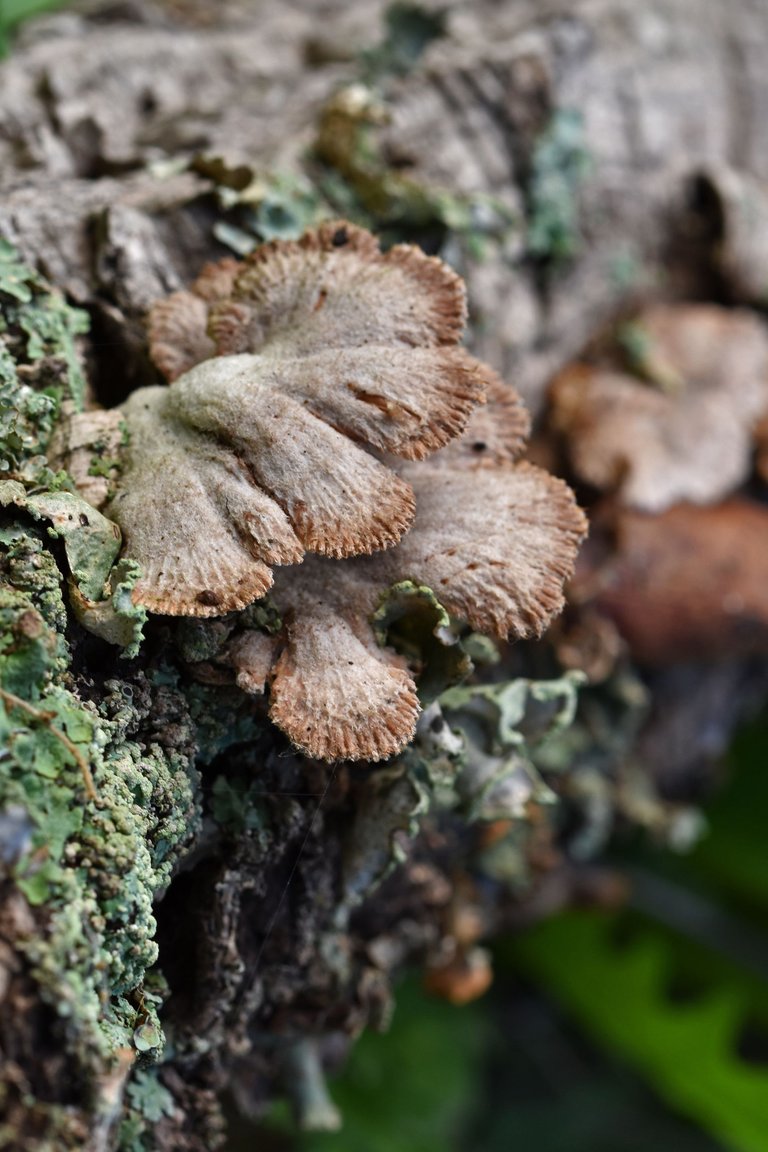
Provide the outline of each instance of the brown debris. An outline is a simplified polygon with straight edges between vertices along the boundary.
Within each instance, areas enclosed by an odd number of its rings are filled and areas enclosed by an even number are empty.
[[[424,985],[426,991],[455,1005],[461,1005],[469,1003],[483,995],[493,983],[493,972],[490,955],[484,948],[475,947],[465,951],[461,950],[448,962],[439,966],[430,966],[425,970]]]
[[[706,305],[668,305],[651,308],[637,318],[633,326],[637,339],[636,366],[650,384],[607,367],[573,364],[554,381],[551,396],[553,429],[565,438],[569,459],[577,477],[601,490],[615,492],[623,504],[646,511],[661,511],[682,500],[707,504],[735,490],[750,474],[753,428],[768,403],[768,334],[760,320],[749,313]]]

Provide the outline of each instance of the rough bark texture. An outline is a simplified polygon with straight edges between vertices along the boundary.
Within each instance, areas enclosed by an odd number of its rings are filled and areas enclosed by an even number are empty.
[[[605,322],[642,296],[673,294],[690,285],[691,244],[706,261],[717,224],[719,173],[728,168],[755,182],[768,181],[768,89],[763,68],[768,30],[760,0],[740,0],[725,7],[716,1],[665,0],[638,8],[615,0],[583,0],[565,13],[560,3],[509,2],[452,6],[447,35],[430,46],[417,69],[387,82],[388,122],[377,129],[383,156],[415,179],[456,192],[495,196],[516,214],[519,227],[504,251],[491,251],[485,262],[464,261],[475,320],[477,352],[536,401],[546,380]],[[213,210],[205,179],[188,174],[163,178],[147,174],[146,164],[199,153],[265,171],[299,167],[316,133],[319,110],[336,88],[357,78],[356,49],[377,39],[384,4],[218,4],[214,14],[193,3],[97,5],[91,19],[66,12],[29,31],[0,77],[2,198],[0,229],[56,283],[93,310],[104,339],[101,358],[114,357],[114,341],[129,347],[113,389],[123,391],[146,373],[137,321],[149,302],[195,277],[205,257],[223,254],[210,235]],[[578,112],[585,171],[580,180],[565,168],[552,189],[540,143],[556,112]],[[531,229],[549,226],[574,248],[574,258],[553,270],[540,241],[533,259],[527,241]]]
[[[762,0],[577,1],[485,0],[449,6],[448,31],[409,72],[384,78],[388,119],[368,125],[381,164],[417,186],[497,199],[512,216],[503,240],[477,259],[465,232],[395,216],[396,225],[451,255],[468,281],[474,349],[539,405],[547,380],[597,331],[641,300],[704,292],[728,299],[753,295],[763,280],[726,236],[734,175],[759,191],[768,180],[768,16]],[[105,1072],[68,1061],[56,1011],[37,996],[33,961],[15,946],[45,932],[46,908],[31,908],[7,882],[0,902],[0,991],[4,998],[0,1042],[6,1062],[5,1120],[13,1148],[147,1148],[207,1151],[222,1137],[216,1095],[227,1086],[247,1113],[293,1084],[298,1111],[306,1123],[332,1124],[332,1105],[315,1091],[317,1060],[332,1065],[363,1026],[384,1023],[389,1007],[388,973],[409,958],[450,961],[466,944],[456,926],[457,905],[479,905],[477,893],[458,899],[456,873],[493,845],[455,820],[428,820],[417,838],[408,831],[419,802],[412,785],[346,767],[332,773],[288,754],[271,734],[217,754],[232,720],[225,687],[209,725],[206,802],[217,779],[233,780],[244,811],[206,822],[157,911],[161,969],[171,988],[164,1019],[176,1055],[157,1072],[154,1105],[123,1093],[137,1053],[128,1051]],[[96,400],[109,405],[157,377],[147,357],[144,318],[150,302],[192,281],[206,260],[228,254],[212,230],[222,216],[210,174],[212,156],[261,173],[315,171],[307,151],[317,139],[320,112],[339,87],[359,80],[358,50],[376,41],[384,4],[269,0],[252,4],[126,0],[59,14],[30,27],[0,70],[0,234],[91,315],[90,375]],[[197,679],[215,687],[220,671],[205,645],[155,623],[139,661],[126,670],[74,627],[79,692],[94,695],[94,682],[128,683],[136,709],[129,739],[183,756],[190,745]],[[544,837],[526,848],[532,875],[546,873],[524,910],[510,898],[500,870],[476,936],[563,902],[592,884],[592,876],[570,866]],[[379,804],[387,809],[386,854],[395,843],[408,860],[358,910],[356,897],[373,886],[376,870],[349,832],[351,820],[363,839]],[[184,687],[149,688],[145,673],[161,675],[165,649],[184,651]],[[342,175],[363,204],[367,185],[355,169]],[[697,699],[710,699],[716,677],[710,674]],[[522,651],[507,666],[529,674]],[[208,158],[189,168],[175,161]]]

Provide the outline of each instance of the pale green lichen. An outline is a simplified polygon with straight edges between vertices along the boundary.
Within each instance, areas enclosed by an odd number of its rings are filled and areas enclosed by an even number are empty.
[[[145,973],[157,961],[152,900],[169,881],[173,865],[194,831],[196,820],[196,777],[188,758],[129,738],[137,716],[130,706],[131,686],[112,681],[100,706],[80,699],[66,669],[66,645],[39,610],[44,599],[49,620],[60,621],[62,604],[60,575],[57,605],[53,605],[53,564],[41,565],[48,577],[43,590],[28,592],[45,553],[30,536],[18,537],[0,548],[0,686],[0,742],[4,748],[0,781],[0,809],[18,806],[26,812],[31,834],[12,870],[17,885],[32,906],[46,905],[45,929],[19,944],[43,999],[56,1011],[69,1053],[83,1068],[97,1066],[121,1047],[131,1046],[136,1027],[152,1024],[162,1045],[155,1004],[143,988]],[[96,798],[89,800],[74,749],[88,761]]]
[[[324,108],[319,119],[312,173],[318,188],[332,212],[380,232],[383,246],[413,238],[413,234],[436,235],[440,246],[451,236],[475,258],[482,258],[487,240],[502,245],[517,227],[518,221],[508,208],[496,198],[479,194],[462,196],[446,188],[429,185],[392,168],[379,141],[378,128],[386,118],[386,106],[381,94],[363,84],[356,84],[340,91]]]
[[[152,970],[157,958],[153,901],[168,883],[175,863],[196,832],[199,804],[197,773],[191,760],[192,728],[185,750],[170,751],[138,735],[149,706],[126,681],[109,681],[100,694],[84,693],[73,673],[69,642],[70,608],[85,627],[136,654],[146,613],[132,604],[130,591],[138,575],[135,565],[119,561],[120,531],[73,492],[66,476],[49,470],[44,455],[62,400],[81,405],[85,388],[76,343],[87,321],[0,240],[0,432],[4,477],[0,487],[0,814],[11,834],[3,842],[5,868],[35,916],[35,931],[14,942],[29,978],[56,1018],[59,1039],[72,1065],[73,1082],[96,1083],[123,1051],[145,1059],[162,1051],[163,1036],[157,1013],[163,998],[162,984]],[[82,1136],[56,1105],[29,1100],[53,1148],[81,1146]]]
[[[62,540],[69,571],[69,598],[73,611],[83,627],[111,643],[124,647],[124,656],[131,657],[138,653],[148,612],[143,607],[133,603],[131,592],[140,575],[139,566],[128,560],[117,560],[122,542],[119,528],[75,493],[66,491],[47,491],[28,493],[19,481],[0,481],[0,508],[23,511],[34,521],[47,525],[47,536]]]
[[[78,408],[83,406],[85,382],[77,347],[78,338],[88,330],[88,318],[86,313],[69,305],[41,276],[21,260],[13,247],[0,238],[0,445],[0,470],[29,482],[50,484],[53,475],[46,466],[43,455],[54,426],[60,403],[70,398]]]
[[[535,145],[527,191],[528,222],[526,244],[528,253],[538,260],[556,266],[574,257],[581,246],[578,196],[581,185],[589,171],[590,159],[586,145],[583,117],[574,109],[561,109],[556,111]]]
[[[370,83],[375,83],[390,75],[404,76],[415,67],[431,43],[447,34],[447,12],[442,9],[429,9],[419,4],[404,2],[395,2],[388,6],[384,14],[385,36],[379,44],[363,52],[361,56],[361,68],[364,78]]]
[[[457,683],[471,671],[472,665],[467,653],[459,642],[460,629],[452,623],[448,613],[430,588],[410,581],[401,581],[383,593],[378,606],[370,621],[378,642],[392,647],[407,658],[410,666],[418,675],[417,683],[420,701],[426,703],[432,700],[450,685]]]
[[[165,1117],[173,1115],[175,1107],[173,1096],[158,1079],[157,1070],[152,1067],[136,1072],[127,1086],[125,1096],[125,1108],[119,1129],[119,1147],[122,1152],[147,1152],[153,1127]]]

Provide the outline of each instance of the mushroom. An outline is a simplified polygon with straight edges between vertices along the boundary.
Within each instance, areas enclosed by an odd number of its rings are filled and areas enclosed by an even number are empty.
[[[656,386],[611,369],[582,363],[566,368],[554,382],[551,394],[552,426],[565,438],[569,460],[578,478],[599,489],[615,491],[621,503],[646,511],[660,511],[681,500],[705,505],[736,489],[750,473],[753,429],[768,405],[768,335],[761,321],[747,312],[704,305],[663,305],[646,310],[632,326],[632,343],[637,369]]]
[[[373,235],[346,223],[330,223],[296,241],[265,244],[240,265],[230,261],[209,267],[193,287],[155,306],[150,317],[151,351],[172,384],[137,390],[115,413],[126,424],[129,438],[115,494],[106,512],[123,530],[127,556],[143,566],[135,598],[154,612],[208,616],[247,606],[271,587],[273,565],[298,564],[306,551],[334,557],[372,553],[395,544],[412,523],[415,500],[410,480],[383,461],[383,453],[417,461],[441,448],[460,433],[487,389],[500,387],[494,373],[457,346],[466,317],[461,279],[440,261],[406,245],[382,253]],[[527,424],[517,397],[507,400],[522,430]]]
[[[240,265],[235,258],[226,258],[221,261],[207,264],[189,289],[178,291],[152,305],[148,318],[149,344],[152,359],[168,381],[172,381],[197,364],[215,355],[218,351],[207,331],[209,308],[230,296]]]
[[[585,550],[571,591],[575,599],[614,623],[638,663],[652,667],[687,661],[722,661],[741,655],[768,651],[768,508],[739,497],[708,508],[681,504],[657,516],[623,509],[612,526],[613,551],[607,556]]]
[[[266,637],[248,626],[229,645],[226,656],[242,689],[257,694],[270,687],[270,715],[298,749],[318,759],[383,759],[401,751],[413,736],[420,707],[414,671],[402,654],[380,644],[372,620],[392,586],[410,582],[432,598],[439,613],[449,612],[479,630],[505,638],[538,635],[557,611],[587,523],[567,485],[530,464],[517,462],[529,429],[528,417],[516,393],[458,345],[466,314],[462,281],[441,262],[405,245],[382,254],[373,236],[346,223],[332,223],[308,233],[300,241],[267,243],[244,262],[210,266],[193,287],[154,307],[150,321],[152,353],[172,383],[135,391],[115,414],[127,426],[128,442],[107,514],[122,528],[126,554],[143,568],[133,594],[136,602],[159,613],[197,617],[216,616],[248,606],[267,592],[284,623],[281,637]]]
[[[402,656],[378,644],[370,621],[388,588],[406,579],[430,587],[446,609],[475,629],[504,639],[539,635],[563,605],[562,585],[572,572],[578,547],[586,531],[586,520],[567,485],[528,462],[513,463],[514,446],[520,447],[519,413],[500,399],[498,409],[489,413],[496,439],[487,438],[485,452],[477,453],[478,435],[489,426],[484,408],[475,413],[463,437],[424,464],[400,465],[415,491],[417,511],[413,525],[398,545],[374,556],[335,561],[311,556],[299,567],[280,570],[270,596],[286,622],[284,646],[272,669],[270,716],[297,748],[316,758],[381,760],[400,751],[413,737],[420,709],[414,676]],[[244,686],[249,672],[240,660],[237,681]],[[258,651],[258,681],[263,683],[262,650]]]

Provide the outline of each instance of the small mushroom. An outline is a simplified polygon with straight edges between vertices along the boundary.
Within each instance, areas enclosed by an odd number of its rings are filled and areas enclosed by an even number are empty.
[[[615,491],[622,503],[646,511],[660,511],[681,500],[705,505],[736,489],[750,473],[753,429],[768,405],[768,333],[759,319],[746,312],[703,305],[656,306],[641,315],[632,327],[634,357],[638,371],[657,386],[608,368],[583,364],[568,367],[554,382],[551,395],[552,427],[565,438],[570,463],[579,479],[600,489]]]
[[[397,753],[413,738],[420,709],[414,675],[395,651],[377,644],[370,620],[389,587],[406,579],[432,588],[442,605],[477,629],[503,638],[539,635],[563,604],[562,583],[570,576],[587,523],[567,485],[528,463],[511,463],[499,439],[497,467],[476,460],[472,450],[485,412],[478,409],[460,443],[437,454],[429,464],[400,465],[416,492],[417,512],[413,525],[398,545],[374,556],[335,561],[314,557],[277,573],[271,597],[286,622],[285,645],[273,669],[270,716],[298,748],[317,759],[382,759]],[[504,404],[500,405],[498,428],[504,427]],[[514,419],[509,426],[511,435],[518,436]]]
[[[309,232],[300,241],[266,243],[241,264],[231,261],[209,267],[190,291],[178,293],[154,307],[150,320],[152,352],[172,385],[135,391],[114,415],[126,425],[129,439],[108,514],[121,526],[128,556],[144,569],[135,591],[136,600],[155,612],[208,616],[244,607],[269,589],[273,566],[298,563],[307,551],[336,558],[371,553],[394,545],[412,523],[415,505],[411,480],[381,460],[382,453],[416,461],[440,449],[463,430],[472,411],[499,382],[493,373],[458,346],[465,319],[464,284],[445,264],[405,245],[382,254],[372,234],[338,221]],[[514,392],[508,393],[508,417],[522,435],[527,419]]]

